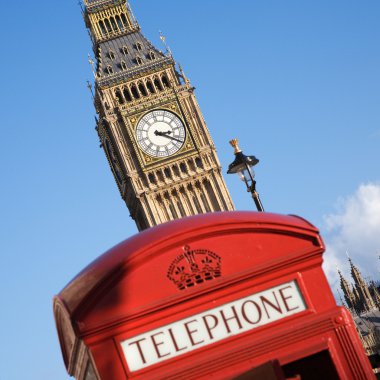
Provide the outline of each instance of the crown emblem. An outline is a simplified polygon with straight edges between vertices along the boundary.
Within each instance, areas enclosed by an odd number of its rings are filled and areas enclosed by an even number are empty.
[[[221,258],[213,252],[204,249],[190,250],[190,246],[186,246],[183,248],[184,252],[175,259],[170,266],[168,272],[168,278],[181,290],[192,287],[217,278],[221,276]]]
[[[234,153],[235,155],[241,152],[242,152],[238,145],[239,144],[238,139],[233,139],[229,141],[230,145],[234,148]]]

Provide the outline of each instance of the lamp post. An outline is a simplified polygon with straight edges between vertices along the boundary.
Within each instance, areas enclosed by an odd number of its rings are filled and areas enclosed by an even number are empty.
[[[235,160],[229,165],[228,174],[238,174],[239,178],[246,184],[248,192],[251,192],[252,197],[259,212],[265,212],[261,202],[258,192],[256,191],[256,187],[255,174],[252,168],[260,161],[254,156],[245,156],[238,146],[238,139],[234,139],[229,142],[234,148]]]

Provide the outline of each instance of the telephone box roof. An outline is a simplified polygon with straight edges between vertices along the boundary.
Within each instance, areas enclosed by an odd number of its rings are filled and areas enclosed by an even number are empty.
[[[108,278],[123,267],[133,267],[143,260],[150,260],[153,252],[161,247],[170,246],[191,240],[195,237],[200,240],[204,236],[216,235],[225,233],[230,234],[237,231],[241,232],[246,231],[275,230],[287,234],[308,235],[308,240],[319,239],[318,230],[306,220],[296,216],[288,216],[275,214],[244,211],[240,212],[221,212],[204,214],[185,218],[163,224],[139,233],[124,241],[112,248],[90,264],[73,279],[61,292],[58,297],[64,304],[70,314],[74,314],[85,299]],[[315,245],[324,245],[321,242]]]

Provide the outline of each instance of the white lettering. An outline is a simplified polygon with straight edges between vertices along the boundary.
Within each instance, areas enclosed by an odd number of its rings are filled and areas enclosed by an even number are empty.
[[[306,310],[305,303],[295,280],[259,293],[222,305],[218,307],[185,319],[120,342],[130,370],[134,372],[146,367],[227,338],[279,320],[300,312]]]

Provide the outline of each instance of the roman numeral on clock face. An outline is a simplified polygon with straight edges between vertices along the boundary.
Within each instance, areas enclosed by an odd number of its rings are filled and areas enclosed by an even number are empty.
[[[176,154],[183,146],[186,139],[186,131],[183,121],[175,114],[166,110],[155,110],[147,113],[141,118],[136,127],[136,140],[141,150],[150,156],[155,157],[166,157]]]

